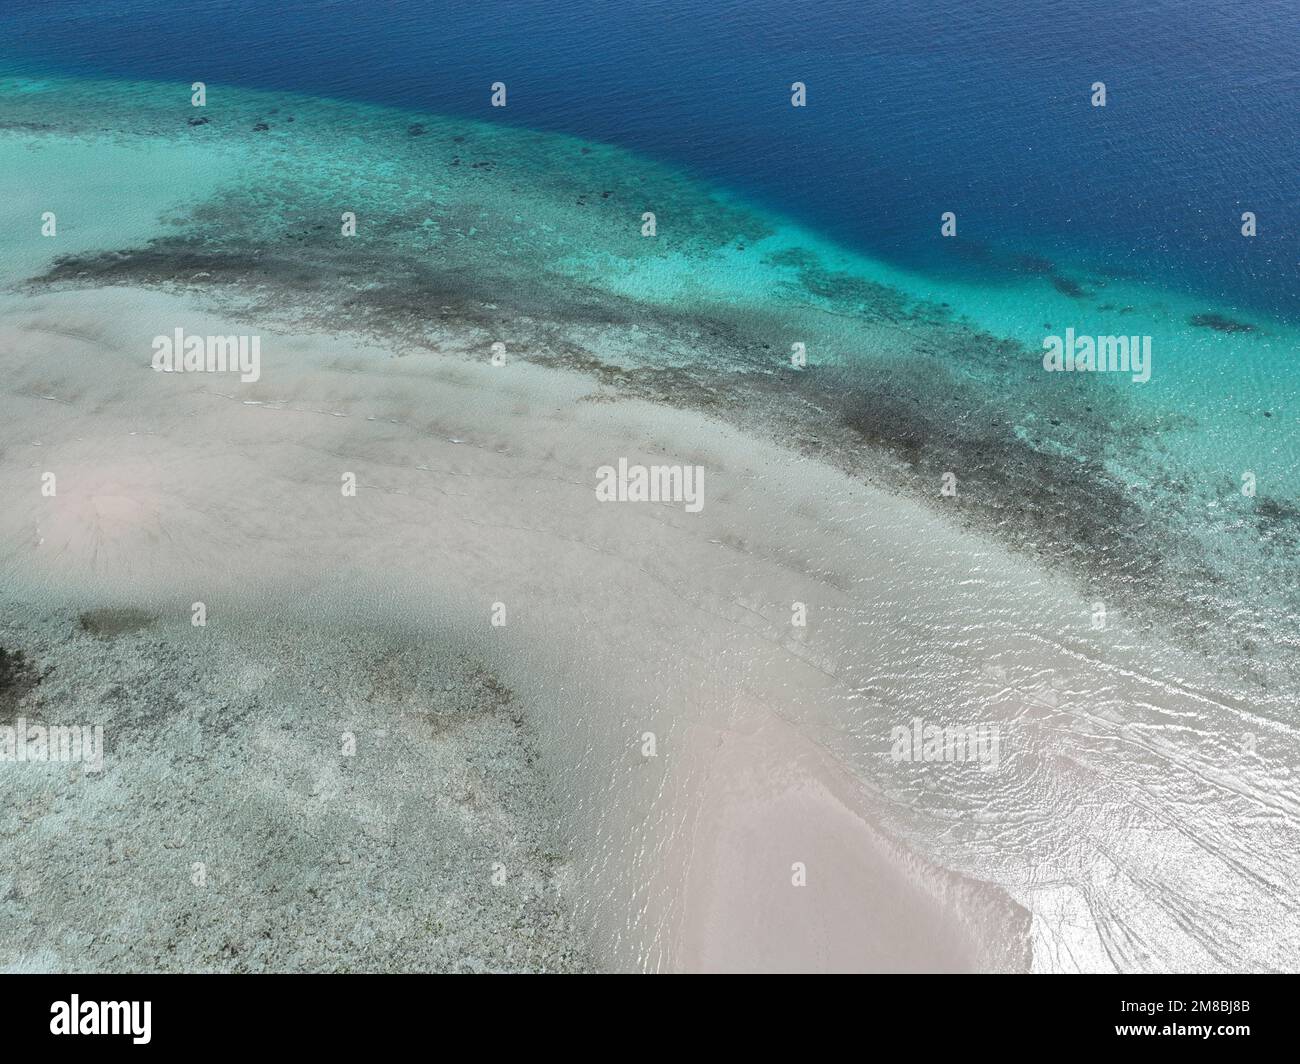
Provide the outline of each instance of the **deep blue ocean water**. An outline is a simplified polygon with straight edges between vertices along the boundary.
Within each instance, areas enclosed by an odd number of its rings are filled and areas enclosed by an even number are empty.
[[[1300,2],[1259,0],[1243,5],[1194,0],[1126,0],[1108,3],[984,0],[719,0],[658,0],[624,4],[599,0],[371,0],[5,0],[0,9],[0,53],[58,72],[288,89],[509,122],[620,144],[683,167],[816,227],[832,239],[904,267],[991,284],[1018,279],[1029,255],[1197,294],[1224,308],[1300,320]],[[942,211],[958,213],[959,241],[936,240]],[[499,79],[509,86],[506,110],[489,107],[489,85]],[[1257,239],[1240,236],[1240,214],[1247,209],[1258,215]],[[808,86],[808,107],[790,107],[790,84],[798,79]],[[1108,105],[1090,106],[1092,82],[1106,82]]]

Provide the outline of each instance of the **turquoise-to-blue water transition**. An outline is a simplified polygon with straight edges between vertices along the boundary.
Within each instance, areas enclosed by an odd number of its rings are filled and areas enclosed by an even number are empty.
[[[1294,636],[1300,605],[1294,558],[1300,535],[1300,229],[1300,11],[1295,0],[1262,0],[1242,9],[1207,0],[1125,0],[1121,3],[829,0],[475,2],[312,0],[6,0],[0,21],[0,283],[169,285],[179,275],[277,287],[273,311],[371,292],[335,308],[326,326],[423,327],[454,304],[471,330],[487,308],[526,321],[630,328],[615,344],[694,372],[688,404],[706,395],[784,416],[793,394],[812,404],[792,436],[846,440],[856,455],[888,451],[907,469],[889,482],[932,500],[941,474],[960,468],[972,517],[1049,562],[1067,559],[1095,590],[1162,617],[1220,657],[1220,672],[1261,677],[1251,698],[1290,715],[1300,667]],[[1148,344],[1146,374],[1044,373],[1043,348],[1073,336]],[[370,220],[345,258],[319,235],[344,204]],[[25,227],[58,200],[61,262]],[[160,244],[113,232],[132,207],[156,223]],[[797,339],[814,373],[776,375]],[[213,106],[201,117],[190,112],[190,85],[210,86]],[[663,214],[659,241],[636,235],[647,206]],[[495,82],[508,84],[508,107],[490,105]],[[897,464],[868,463],[871,475],[895,476]],[[644,323],[659,330],[651,343],[630,331]],[[807,106],[791,106],[794,84],[805,86]],[[180,188],[193,202],[165,203]]]
[[[0,417],[6,515],[0,582],[40,560],[66,584],[132,579],[156,565],[168,610],[185,609],[198,574],[233,571],[268,626],[313,606],[354,645],[349,620],[407,613],[413,656],[432,659],[443,631],[469,633],[518,676],[569,792],[569,819],[611,942],[638,966],[680,934],[671,853],[710,920],[740,894],[693,884],[776,861],[766,825],[789,822],[816,841],[857,817],[829,776],[803,775],[822,750],[844,763],[887,835],[968,879],[924,889],[927,903],[962,903],[966,882],[1004,885],[1032,917],[1034,964],[1047,970],[1294,968],[1300,757],[1300,0],[114,0],[0,0],[0,336],[11,372]],[[703,526],[663,509],[586,527],[583,479],[620,455],[661,454],[708,469],[720,506]],[[266,336],[268,379],[246,398],[146,371],[155,339],[200,332]],[[1001,774],[898,759],[886,741],[919,721],[1007,723]],[[115,704],[104,660],[117,655],[165,706],[133,719],[154,785],[154,723],[189,746],[209,715],[173,729],[170,709],[206,698],[157,686],[141,662],[96,639],[90,674]],[[844,911],[880,915],[925,875],[910,859],[881,878],[870,859]],[[500,568],[533,613],[506,641],[484,625]],[[341,455],[374,466],[377,505],[336,512]],[[685,753],[662,778],[631,752],[643,718]],[[290,686],[254,660],[236,679],[250,712]],[[33,488],[58,454],[83,483],[56,506]],[[427,723],[421,688],[376,654],[375,675]],[[961,915],[992,942],[1018,941],[980,896]],[[785,776],[772,796],[717,780]],[[698,802],[762,811],[692,820]],[[332,719],[309,692],[309,739]],[[809,607],[808,630],[787,628],[786,602]],[[815,949],[840,929],[819,914]]]
[[[371,4],[346,0],[160,0],[6,0],[0,15],[6,57],[34,61],[64,74],[225,83],[343,97],[442,113],[484,116],[487,84],[509,81],[510,109],[492,119],[619,144],[708,177],[811,225],[843,244],[938,278],[1018,281],[1041,263],[1081,263],[1119,277],[1158,277],[1161,285],[1246,313],[1300,319],[1300,6],[1292,0],[1260,0],[1244,6],[1188,0],[1111,3],[914,0],[668,0],[623,4],[597,0],[388,0]],[[959,215],[959,241],[942,243],[932,238],[946,209]],[[807,83],[809,107],[791,109],[788,89],[795,80]],[[1258,216],[1258,237],[1243,241],[1238,220],[1245,210]],[[1105,109],[1087,105],[1097,80],[1108,86]]]

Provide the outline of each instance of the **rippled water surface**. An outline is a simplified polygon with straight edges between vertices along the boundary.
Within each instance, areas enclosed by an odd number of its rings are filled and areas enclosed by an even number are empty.
[[[818,463],[827,486],[811,525],[738,530],[703,572],[619,571],[621,622],[661,594],[728,618],[825,675],[824,690],[791,708],[792,723],[834,755],[892,838],[946,871],[1000,888],[1034,916],[1027,949],[1040,969],[1295,968],[1300,951],[1297,895],[1300,638],[1296,257],[1275,218],[1293,203],[1294,112],[1278,109],[1297,79],[1286,29],[1270,42],[1273,65],[1200,55],[1200,33],[1219,30],[1255,40],[1256,28],[1201,9],[1158,4],[1101,22],[1086,48],[1076,18],[1049,4],[1013,37],[1000,6],[855,15],[849,33],[827,36],[833,13],[792,26],[774,4],[729,10],[744,47],[716,66],[722,15],[627,16],[614,27],[586,8],[540,59],[541,14],[527,7],[492,33],[450,10],[435,43],[411,4],[357,23],[348,61],[304,4],[274,22],[239,21],[226,51],[209,47],[212,102],[201,125],[175,99],[194,75],[176,41],[148,53],[127,43],[144,18],[171,18],[154,4],[128,5],[108,28],[116,61],[77,46],[78,33],[21,2],[7,17],[16,32],[0,73],[0,278],[9,299],[38,301],[125,287],[182,297],[227,320],[373,343],[404,356],[481,350],[505,334],[513,358],[587,374],[609,394],[716,419]],[[628,913],[674,911],[638,879],[688,826],[652,809],[647,781],[614,769],[623,736],[603,722],[596,674],[620,646],[616,625],[571,649],[566,700],[552,705],[549,751],[563,778],[571,831],[605,875],[599,917],[618,929],[617,964],[670,968],[669,948]],[[655,645],[626,667],[657,680],[625,716],[677,706],[683,726],[706,728],[736,690],[775,702],[782,685],[756,656],[699,635],[718,690],[700,695],[696,673],[659,677]],[[1002,721],[1005,753],[995,771],[946,772],[890,758],[889,730],[917,719],[952,725]],[[1066,329],[1153,337],[1152,380],[1042,372],[1042,337]],[[787,571],[834,589],[808,646],[791,645],[765,596]],[[403,459],[423,431],[417,412],[357,366],[352,401],[371,403]],[[511,123],[493,121],[469,90],[493,62],[511,69]],[[786,130],[789,72],[807,70],[812,93],[828,100],[801,130]],[[57,252],[26,236],[49,197],[64,196]],[[907,501],[908,508],[871,513],[834,473]],[[1104,76],[1114,93],[1105,117],[1064,101]],[[951,205],[965,235],[949,252],[928,236]],[[194,47],[231,28],[217,10],[199,4]],[[758,467],[737,482],[781,497],[794,486]],[[13,387],[39,395],[59,377],[24,366]],[[259,40],[288,58],[271,70],[240,59]],[[975,899],[966,908],[996,939],[1004,912]],[[1235,218],[1248,207],[1265,217],[1257,244],[1244,243]],[[585,531],[543,507],[529,516],[579,539]],[[338,238],[340,208],[362,220],[356,239]],[[672,20],[704,19],[663,51]],[[556,574],[538,575],[557,604],[570,594]],[[1022,60],[988,67],[991,40]],[[451,64],[426,74],[418,42]],[[1148,27],[1144,65],[1122,62]],[[594,807],[621,808],[623,818],[595,827]],[[641,239],[638,218],[657,214],[659,237]],[[808,368],[788,365],[793,341],[807,345]],[[307,51],[325,41],[331,61],[308,67]],[[942,70],[969,90],[938,93]],[[140,319],[140,350],[158,329]]]

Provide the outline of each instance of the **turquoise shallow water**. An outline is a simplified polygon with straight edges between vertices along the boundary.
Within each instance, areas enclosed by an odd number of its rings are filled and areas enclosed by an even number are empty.
[[[830,0],[792,5],[784,0],[668,0],[622,6],[601,0],[480,0],[395,0],[368,6],[331,0],[298,0],[269,9],[263,0],[58,0],[10,0],[0,12],[3,54],[68,75],[218,84],[307,93],[504,123],[621,145],[737,191],[879,260],[973,285],[1016,284],[1027,268],[1022,256],[1152,281],[1164,290],[1194,294],[1249,312],[1300,320],[1300,259],[1295,250],[1298,51],[1300,31],[1293,0],[1257,0],[1247,13],[1213,0],[1119,0],[1100,10],[1068,0],[912,0]],[[944,209],[958,212],[961,233],[955,241],[936,240],[937,218]],[[488,108],[487,86],[500,77],[511,87],[507,110]],[[1243,241],[1237,229],[1245,209],[1258,214],[1258,238]],[[789,85],[798,78],[809,87],[807,108],[789,107]],[[1091,86],[1099,79],[1109,87],[1106,108],[1090,106]]]

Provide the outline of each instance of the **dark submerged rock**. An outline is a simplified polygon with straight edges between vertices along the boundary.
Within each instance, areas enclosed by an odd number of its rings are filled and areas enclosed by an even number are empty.
[[[1255,325],[1234,320],[1220,314],[1214,312],[1190,316],[1189,320],[1192,325],[1224,333],[1246,333],[1258,331]]]

